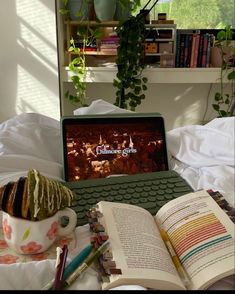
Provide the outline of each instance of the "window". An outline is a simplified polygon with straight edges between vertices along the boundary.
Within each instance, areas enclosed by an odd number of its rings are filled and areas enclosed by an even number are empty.
[[[152,10],[150,14],[151,19],[158,19],[158,13],[167,13],[167,19],[173,19],[178,29],[222,29],[228,24],[232,25],[233,29],[235,29],[235,0],[159,0]],[[152,0],[146,8],[149,9],[156,1]],[[143,8],[147,2],[146,0],[141,0],[142,6]]]

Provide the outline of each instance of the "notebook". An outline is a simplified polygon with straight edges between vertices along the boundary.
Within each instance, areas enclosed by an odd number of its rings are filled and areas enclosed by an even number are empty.
[[[124,202],[141,206],[149,210],[152,214],[156,213],[158,209],[168,201],[174,198],[193,191],[186,181],[174,171],[170,170],[169,165],[164,119],[159,113],[131,113],[96,115],[87,115],[67,117],[63,117],[61,120],[63,155],[63,164],[65,185],[73,191],[75,196],[72,205],[78,216],[78,226],[88,222],[85,215],[92,205],[102,200],[120,202]]]

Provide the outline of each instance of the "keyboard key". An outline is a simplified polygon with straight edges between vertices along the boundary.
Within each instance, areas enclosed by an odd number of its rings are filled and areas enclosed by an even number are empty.
[[[168,188],[165,190],[165,193],[172,194],[173,192],[173,190]]]
[[[150,187],[146,187],[146,186],[142,189],[147,192],[151,191],[151,188]]]
[[[189,190],[187,188],[183,187],[177,187],[173,188],[173,191],[176,192],[186,192]]]
[[[144,207],[142,208],[148,209],[152,208],[156,206],[156,203],[152,202],[148,202],[144,203],[140,203],[139,206]]]
[[[122,197],[127,200],[128,200],[132,198],[132,194],[127,194]]]

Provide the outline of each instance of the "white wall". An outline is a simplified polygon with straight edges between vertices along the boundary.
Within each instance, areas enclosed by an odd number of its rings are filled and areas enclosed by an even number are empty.
[[[190,124],[199,124],[204,123],[217,115],[212,109],[211,104],[214,93],[218,86],[218,84],[213,84],[210,92],[211,84],[204,83],[206,84],[148,84],[148,88],[146,92],[146,98],[142,101],[141,105],[136,108],[136,112],[160,112],[163,116],[165,120],[165,125],[167,130]],[[96,99],[103,99],[113,104],[115,100],[115,93],[116,89],[110,83],[87,83],[87,96],[90,102]],[[71,104],[64,98],[64,104],[63,115],[72,115],[76,106]],[[65,89],[69,89],[72,93],[73,89],[72,83],[64,83]],[[209,105],[207,110],[207,104]]]
[[[26,112],[36,112],[59,119],[60,115],[59,90],[57,57],[55,7],[55,0],[1,0],[0,17],[0,34],[1,38],[0,53],[0,122],[18,114]]]

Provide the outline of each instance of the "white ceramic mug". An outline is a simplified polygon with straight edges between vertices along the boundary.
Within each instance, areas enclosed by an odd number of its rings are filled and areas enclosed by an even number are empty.
[[[53,244],[57,237],[62,236],[68,235],[75,229],[77,221],[77,216],[74,210],[66,208],[57,212],[57,213],[50,217],[40,221],[33,221],[19,218],[12,216],[5,212],[2,213],[2,223],[3,233],[5,240],[10,248],[14,249],[17,253],[24,254],[35,254],[43,252],[49,248]],[[61,220],[64,216],[68,221],[67,225],[64,228],[61,224]]]

